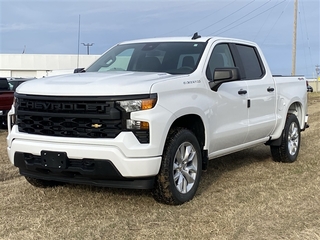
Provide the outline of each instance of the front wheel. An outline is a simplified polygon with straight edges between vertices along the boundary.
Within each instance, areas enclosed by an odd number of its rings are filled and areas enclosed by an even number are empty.
[[[202,162],[200,146],[196,137],[190,130],[182,128],[178,128],[171,130],[166,142],[162,158],[162,162],[159,173],[156,179],[153,195],[156,200],[160,202],[172,205],[177,205],[185,203],[193,198],[197,190],[200,180],[202,168]]]
[[[291,163],[297,160],[298,155],[300,147],[300,127],[299,122],[296,116],[290,113],[287,117],[284,129],[281,138],[282,138],[281,145],[279,146],[270,146],[271,150],[272,158],[273,156],[274,161],[280,162]]]

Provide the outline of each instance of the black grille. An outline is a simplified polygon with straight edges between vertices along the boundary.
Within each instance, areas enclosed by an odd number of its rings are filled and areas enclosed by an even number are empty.
[[[115,102],[107,98],[99,97],[59,97],[17,96],[16,107],[17,105],[17,124],[20,132],[25,132],[25,133],[51,136],[68,137],[93,138],[115,138],[125,127],[125,115],[122,109],[115,106]]]

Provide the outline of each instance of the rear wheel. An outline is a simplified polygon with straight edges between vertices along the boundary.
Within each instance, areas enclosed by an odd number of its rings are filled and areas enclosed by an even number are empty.
[[[297,160],[298,155],[300,147],[300,127],[299,122],[296,116],[290,113],[287,117],[284,129],[281,138],[282,138],[281,145],[279,146],[270,146],[271,150],[272,158],[273,156],[274,161],[280,162],[291,163]]]
[[[46,180],[33,178],[29,177],[25,177],[28,182],[32,185],[36,187],[42,188],[46,188],[59,186],[64,185],[64,183],[55,181]]]
[[[156,179],[155,188],[153,194],[155,199],[160,202],[173,205],[177,205],[182,204],[190,200],[194,197],[200,181],[202,166],[201,150],[197,139],[193,133],[190,130],[182,128],[176,128],[170,132],[167,140],[163,154],[161,167]]]

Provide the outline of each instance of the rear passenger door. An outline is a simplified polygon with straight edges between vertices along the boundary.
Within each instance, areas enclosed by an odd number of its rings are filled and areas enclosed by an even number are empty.
[[[234,44],[235,47],[242,66],[243,79],[247,81],[248,99],[248,110],[249,114],[248,127],[248,135],[245,140],[246,143],[265,138],[270,135],[275,125],[276,119],[276,114],[275,110],[276,102],[276,97],[275,84],[272,76],[266,71],[258,51],[254,46],[238,44]]]

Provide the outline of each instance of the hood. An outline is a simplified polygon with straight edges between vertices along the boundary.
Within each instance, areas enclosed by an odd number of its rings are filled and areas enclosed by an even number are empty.
[[[151,86],[158,82],[174,78],[179,78],[183,75],[173,75],[165,73],[128,72],[118,71],[111,72],[90,72],[74,74],[62,75],[37,79],[25,83],[18,87],[16,91],[21,94],[41,95],[64,96],[103,96],[122,95],[143,94],[150,93]]]

